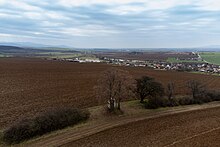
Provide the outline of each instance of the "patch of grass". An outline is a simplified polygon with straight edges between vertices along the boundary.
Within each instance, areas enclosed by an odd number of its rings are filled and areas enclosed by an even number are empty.
[[[140,100],[130,100],[132,101],[127,101],[126,104],[131,107],[143,106],[142,105],[142,103],[141,105]]]
[[[201,54],[200,52],[200,56],[206,61],[210,63],[220,65],[220,52],[202,52]]]
[[[66,48],[52,47],[48,47],[44,48],[39,48],[42,50],[54,50],[63,51],[67,51],[72,50],[70,48]]]
[[[55,58],[74,58],[82,56],[82,54],[80,53],[69,53],[55,52],[41,52],[34,55],[38,55],[40,57]]]
[[[84,55],[80,56],[80,59],[84,60],[87,59],[92,60],[99,59],[95,57],[97,56],[91,54],[89,55]]]
[[[172,63],[205,63],[203,61],[189,60],[178,60],[175,58],[169,58],[168,57],[167,62]]]
[[[6,146],[3,140],[3,132],[4,131],[0,130],[0,147],[3,146],[1,147]]]
[[[0,58],[11,57],[12,57],[12,55],[2,54],[0,52]]]

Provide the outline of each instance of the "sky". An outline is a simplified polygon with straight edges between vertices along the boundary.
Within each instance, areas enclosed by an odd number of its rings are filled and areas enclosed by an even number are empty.
[[[0,42],[29,42],[50,45],[63,45],[84,48],[166,48],[170,47],[175,48],[200,47],[210,45],[220,45],[220,0],[0,0]]]

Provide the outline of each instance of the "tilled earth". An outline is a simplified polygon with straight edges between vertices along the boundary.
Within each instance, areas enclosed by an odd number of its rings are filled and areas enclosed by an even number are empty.
[[[108,68],[113,66],[105,64],[89,63],[84,64],[56,61],[49,61],[40,59],[18,58],[0,58],[0,129],[2,129],[21,118],[26,117],[31,117],[39,113],[51,108],[72,106],[82,108],[103,104],[104,100],[101,101],[96,99],[94,88],[101,73]],[[170,81],[175,82],[177,94],[184,94],[187,92],[185,87],[187,81],[193,79],[198,80],[206,84],[208,88],[215,89],[219,89],[220,85],[220,77],[216,76],[205,75],[168,71],[157,71],[145,68],[123,67],[116,67],[127,70],[132,74],[135,79],[144,75],[153,77],[157,80],[165,85]]]
[[[188,147],[192,146],[197,147],[219,147],[220,143],[220,107],[208,109],[195,111],[181,113],[169,115],[157,118],[149,119],[131,123],[111,129],[107,130],[101,132],[65,145],[63,147],[78,146],[92,146],[96,147],[113,146],[115,147],[120,146],[132,147],[143,146],[158,147],[162,146],[167,147],[171,146],[180,147],[178,146]]]

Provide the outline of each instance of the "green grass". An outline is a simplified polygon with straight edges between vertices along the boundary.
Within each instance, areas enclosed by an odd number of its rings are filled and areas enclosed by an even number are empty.
[[[141,105],[140,100],[130,100],[132,101],[123,102],[125,103],[129,106],[133,107],[136,106],[134,107],[138,106],[142,106],[142,103]]]
[[[68,48],[64,48],[54,47],[47,47],[43,48],[39,48],[42,50],[53,50],[57,51],[55,50],[60,51],[69,51],[67,50],[71,51],[73,49]],[[36,49],[38,49],[37,47]]]
[[[0,130],[0,147],[6,146],[3,140],[3,132],[4,131]]]
[[[187,63],[185,62],[192,63],[203,63],[203,61],[199,61],[189,60],[178,60],[175,58],[169,58],[168,57],[167,62],[174,63],[185,63],[183,62]]]
[[[35,54],[40,56],[38,57],[56,58],[74,58],[82,56],[82,54],[80,53],[68,53],[54,52],[43,52]]]
[[[206,73],[197,71],[193,71],[189,73],[197,74],[208,75],[216,76],[220,76],[220,74],[216,73]]]
[[[203,52],[201,53],[200,54],[200,55],[203,59],[209,63],[220,65],[220,52]]]
[[[42,52],[34,54],[39,56],[37,57],[52,58],[66,59],[69,58],[79,58],[83,60],[84,59],[97,59],[95,55],[90,54],[76,53],[70,53],[54,52]]]
[[[0,52],[0,58],[10,57],[14,57],[11,55],[5,54],[1,54]]]

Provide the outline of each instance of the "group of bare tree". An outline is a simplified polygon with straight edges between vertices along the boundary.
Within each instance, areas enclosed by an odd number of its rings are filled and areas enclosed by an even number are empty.
[[[187,82],[187,86],[191,93],[193,98],[194,98],[194,99],[199,97],[205,93],[206,89],[206,88],[203,84],[198,81],[194,80],[189,81]]]
[[[110,111],[112,111],[116,108],[120,110],[121,109],[120,104],[122,100],[122,99],[126,98],[130,96],[132,92],[134,82],[133,81],[132,77],[127,71],[113,68],[104,71],[99,80],[98,83],[99,84],[97,88],[98,92],[98,97],[101,98],[105,98],[108,102],[108,107]]]
[[[168,101],[172,103],[172,101],[175,95],[175,85],[172,81],[168,83],[166,88],[164,89],[163,85],[152,78],[151,77],[143,76],[142,78],[134,80],[128,71],[123,70],[115,68],[111,68],[105,71],[104,71],[100,78],[98,82],[97,91],[98,97],[101,99],[105,98],[108,103],[108,110],[113,111],[116,109],[120,110],[121,108],[121,101],[127,98],[131,98],[135,94],[140,98],[140,102],[143,103],[145,98],[160,97],[162,98],[166,93],[168,100]],[[190,91],[192,95],[193,98],[195,98],[202,94],[205,90],[205,88],[200,82],[193,80],[187,82],[187,87]]]
[[[189,80],[186,85],[186,86],[194,99],[201,96],[201,95],[205,93],[206,89],[206,87],[201,82],[194,80]],[[166,91],[168,99],[170,100],[174,97],[175,91],[175,84],[172,82],[171,82],[167,84],[167,93]]]

